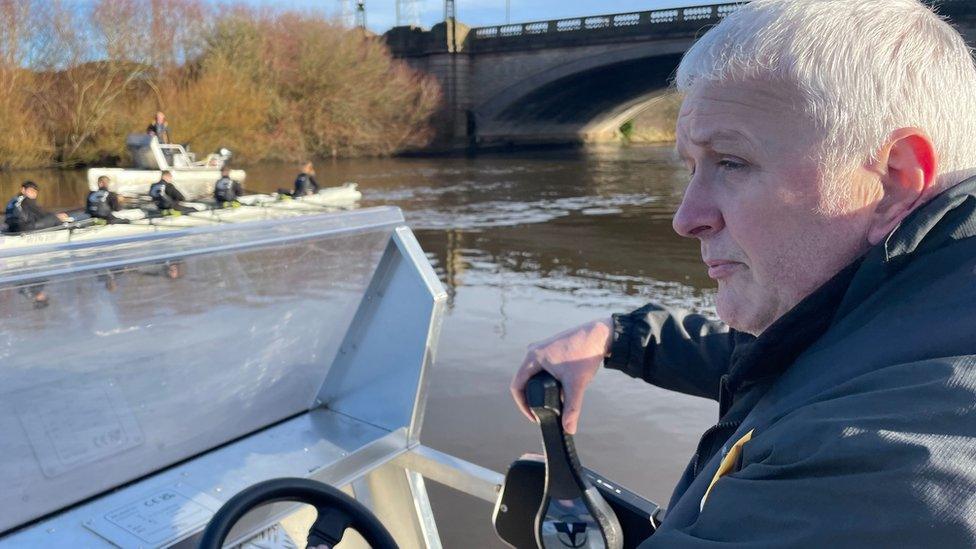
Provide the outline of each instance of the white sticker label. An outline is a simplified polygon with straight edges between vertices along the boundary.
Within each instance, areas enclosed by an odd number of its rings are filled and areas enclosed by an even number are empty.
[[[148,544],[158,546],[180,537],[184,533],[205,525],[212,515],[214,511],[171,488],[166,488],[155,492],[140,500],[111,511],[105,515],[105,519]]]
[[[167,547],[189,537],[195,532],[203,528],[220,506],[221,502],[185,482],[181,481],[158,485],[153,489],[138,492],[143,496],[127,500],[127,504],[110,507],[84,522],[85,527],[119,547],[146,548]]]

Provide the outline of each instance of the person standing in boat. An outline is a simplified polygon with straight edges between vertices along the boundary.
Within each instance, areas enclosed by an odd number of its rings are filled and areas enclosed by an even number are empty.
[[[175,186],[172,182],[173,178],[171,171],[163,171],[159,181],[151,185],[149,192],[151,198],[159,211],[164,215],[179,215],[191,210],[180,205],[180,202],[184,201],[185,197]]]
[[[86,199],[86,211],[91,217],[103,220],[110,224],[125,223],[129,223],[129,220],[116,217],[113,212],[119,211],[121,207],[120,199],[116,193],[109,190],[110,181],[109,177],[104,175],[99,177],[97,183],[98,189],[89,193]]]
[[[301,172],[297,177],[294,184],[294,190],[292,196],[297,197],[315,194],[319,191],[320,187],[315,178],[315,171],[313,163],[309,161],[302,163]]]
[[[41,208],[36,201],[39,190],[38,185],[32,181],[25,181],[21,186],[19,194],[12,198],[7,204],[5,210],[5,219],[8,232],[17,233],[55,227],[71,219],[65,214],[60,212],[56,213],[49,212]]]
[[[146,132],[151,135],[155,135],[160,143],[165,144],[171,143],[170,132],[164,112],[158,111],[155,115],[154,119],[148,126]]]
[[[238,198],[243,195],[243,189],[240,183],[230,177],[231,168],[225,165],[221,169],[221,178],[215,183],[214,192],[214,198],[219,207],[235,207],[240,205]]]
[[[756,0],[740,5],[690,47],[676,71],[677,89],[684,95],[676,126],[676,149],[689,177],[672,225],[679,235],[697,241],[708,276],[716,281],[716,319],[651,303],[632,312],[618,312],[531,345],[509,388],[521,411],[532,420],[523,392],[527,379],[544,369],[562,382],[564,393],[563,427],[574,434],[588,384],[608,368],[663,388],[717,402],[717,423],[703,432],[656,531],[640,548],[976,547],[976,219],[976,65],[961,33],[920,0]],[[653,462],[653,455],[622,458],[635,463]]]

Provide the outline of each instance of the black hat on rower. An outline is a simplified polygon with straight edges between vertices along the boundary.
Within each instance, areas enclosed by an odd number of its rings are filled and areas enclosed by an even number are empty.
[[[30,188],[36,190],[38,190],[38,185],[32,181],[28,180],[22,183],[21,187],[24,188]]]

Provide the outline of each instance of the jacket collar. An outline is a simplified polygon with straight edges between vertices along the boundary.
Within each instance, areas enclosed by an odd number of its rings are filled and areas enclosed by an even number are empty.
[[[844,316],[870,296],[882,282],[895,274],[911,261],[962,239],[976,236],[976,176],[953,186],[910,214],[883,243],[871,249],[864,257],[863,266],[856,274],[837,311],[837,318]]]

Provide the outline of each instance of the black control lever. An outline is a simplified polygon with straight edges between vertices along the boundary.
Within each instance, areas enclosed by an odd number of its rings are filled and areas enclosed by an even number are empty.
[[[576,450],[573,436],[564,432],[562,425],[562,410],[561,387],[558,381],[547,372],[543,371],[530,379],[525,388],[526,402],[539,422],[544,447],[546,471],[544,496],[541,505],[536,514],[535,529],[537,546],[544,549],[565,548],[620,549],[623,545],[622,530],[616,516],[608,504],[584,474]]]

